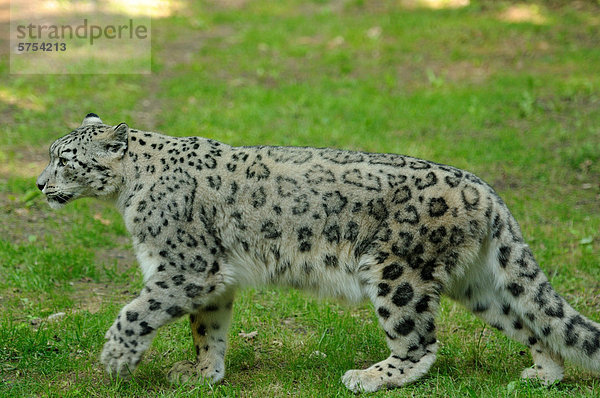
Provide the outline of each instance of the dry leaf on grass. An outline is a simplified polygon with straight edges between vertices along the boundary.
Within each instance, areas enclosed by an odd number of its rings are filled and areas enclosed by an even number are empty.
[[[237,335],[245,339],[249,340],[253,339],[258,335],[258,331],[254,331],[247,333],[246,334],[243,330]]]
[[[97,213],[93,216],[94,220],[100,221],[99,222],[102,224],[106,226],[110,225],[111,223],[111,221],[103,218],[99,213]]]

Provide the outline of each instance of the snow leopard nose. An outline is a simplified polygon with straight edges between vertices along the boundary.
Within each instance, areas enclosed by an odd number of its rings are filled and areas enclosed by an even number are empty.
[[[47,183],[47,179],[44,177],[45,169],[44,172],[40,175],[36,181],[36,184],[39,190],[40,189],[42,192],[45,187],[46,187]]]
[[[46,167],[37,179],[36,182],[37,187],[43,192],[43,191],[47,184],[48,180],[47,174],[48,172],[48,167]]]

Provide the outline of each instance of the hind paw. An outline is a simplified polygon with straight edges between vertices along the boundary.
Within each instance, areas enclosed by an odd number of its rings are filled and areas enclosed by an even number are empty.
[[[384,386],[383,378],[374,374],[368,370],[349,370],[343,375],[342,380],[343,384],[350,390],[356,393],[361,392],[373,392],[378,390]]]
[[[524,369],[521,374],[521,378],[526,379],[537,380],[544,385],[550,385],[561,380],[564,376],[564,372],[562,367],[558,368],[553,367],[543,368],[539,365],[534,365],[533,367]]]

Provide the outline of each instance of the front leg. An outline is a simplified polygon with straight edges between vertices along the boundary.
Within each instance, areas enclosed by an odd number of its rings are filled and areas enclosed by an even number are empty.
[[[156,332],[154,328],[149,325],[147,321],[140,322],[137,326],[131,321],[123,322],[128,317],[122,314],[132,313],[123,309],[105,335],[106,342],[103,348],[100,359],[106,370],[109,375],[127,379],[139,363],[143,354],[149,347]],[[128,305],[134,307],[135,303],[133,302]]]
[[[229,291],[199,309],[196,313],[190,314],[190,323],[192,336],[196,354],[196,361],[182,361],[177,363],[172,367],[167,376],[171,383],[183,383],[197,381],[202,383],[207,382],[212,385],[223,379],[225,372],[225,365],[224,360],[227,343],[227,334],[231,320],[234,291]]]
[[[147,281],[140,295],[123,308],[105,336],[107,340],[102,351],[101,360],[109,374],[127,379],[139,363],[143,354],[149,347],[156,333],[157,329],[187,313],[193,313],[210,302],[224,291],[224,285],[219,280],[219,275],[198,275],[182,274],[174,272],[158,272]]]

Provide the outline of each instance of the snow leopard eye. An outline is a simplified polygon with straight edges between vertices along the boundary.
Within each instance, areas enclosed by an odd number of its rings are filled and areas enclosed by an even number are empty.
[[[59,158],[58,162],[59,166],[63,167],[66,166],[67,162],[67,159],[62,157],[59,157]]]

